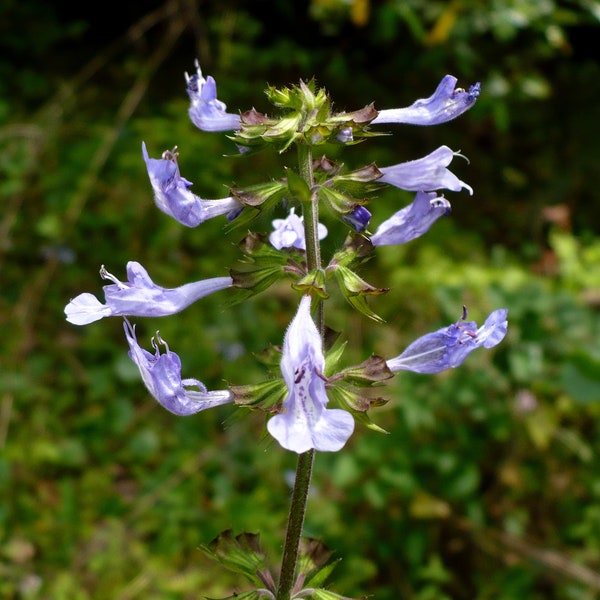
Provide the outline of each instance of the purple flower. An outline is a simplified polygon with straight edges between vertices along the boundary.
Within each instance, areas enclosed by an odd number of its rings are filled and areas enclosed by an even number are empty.
[[[371,212],[363,206],[357,205],[350,213],[342,215],[342,220],[347,223],[355,229],[355,231],[360,232],[364,230],[368,225],[371,218]]]
[[[480,93],[480,82],[471,86],[468,91],[461,89],[455,89],[457,78],[447,74],[441,81],[433,95],[428,98],[415,101],[411,106],[404,108],[381,110],[370,124],[400,123],[418,125],[435,125],[449,121],[460,115],[471,107],[475,102]]]
[[[195,227],[207,220],[220,215],[227,214],[229,218],[236,216],[243,207],[238,201],[230,197],[214,200],[204,200],[192,193],[189,189],[193,184],[181,176],[177,162],[178,153],[169,151],[164,152],[161,159],[153,159],[149,157],[145,143],[142,143],[142,151],[153,190],[155,203],[160,210],[187,227]]]
[[[293,207],[286,219],[276,219],[271,222],[275,230],[270,234],[269,239],[271,245],[278,249],[294,247],[302,250],[306,250],[306,245],[303,221],[303,217],[296,215]],[[318,227],[318,236],[320,240],[327,236],[327,228],[319,222]]]
[[[241,125],[241,118],[238,114],[227,113],[225,104],[217,99],[216,81],[210,76],[204,79],[197,59],[195,63],[196,73],[191,76],[185,73],[188,94],[192,103],[189,109],[189,115],[193,123],[201,130],[211,132],[237,130]]]
[[[407,370],[419,373],[430,374],[459,366],[472,351],[481,346],[488,349],[494,347],[505,337],[507,330],[507,309],[497,309],[490,314],[483,325],[478,329],[475,321],[466,321],[467,314],[465,308],[461,319],[453,324],[421,337],[408,346],[404,352],[396,357],[387,361],[388,368],[392,371]]]
[[[135,328],[125,318],[124,326],[126,337],[130,347],[129,356],[138,367],[144,383],[150,394],[166,409],[177,416],[189,416],[207,408],[218,406],[233,401],[233,395],[228,390],[222,390],[209,392],[201,382],[195,379],[181,379],[181,359],[176,353],[170,351],[168,346],[158,333],[151,340],[155,353],[153,354],[141,348],[136,339]],[[163,345],[166,353],[160,354],[159,344]]]
[[[444,197],[438,197],[435,192],[420,192],[416,194],[413,202],[396,213],[380,225],[371,239],[371,243],[375,246],[402,244],[421,236],[427,231],[438,218],[450,213],[450,203]]]
[[[127,282],[121,282],[102,266],[100,273],[102,278],[110,280],[114,283],[103,287],[107,304],[103,304],[91,293],[83,293],[71,300],[64,310],[68,321],[77,325],[84,325],[109,316],[129,316],[156,317],[174,314],[184,309],[197,300],[214,292],[231,287],[233,281],[231,277],[218,277],[194,282],[172,289],[163,288],[153,283],[144,267],[137,262],[131,261],[127,263]]]
[[[354,420],[349,412],[339,409],[325,409],[328,402],[323,373],[325,365],[321,338],[310,314],[311,296],[303,296],[296,315],[290,324],[284,339],[281,370],[288,390],[288,394],[282,405],[282,412],[270,419],[267,426],[269,432],[285,449],[300,453],[313,449],[324,451],[339,451],[354,431]]]
[[[458,153],[454,152],[447,146],[442,146],[422,158],[379,169],[384,175],[377,181],[386,183],[408,191],[432,191],[440,189],[447,189],[453,191],[459,191],[464,187],[472,196],[473,192],[471,187],[457,178],[447,167],[451,162],[454,156],[462,156]]]

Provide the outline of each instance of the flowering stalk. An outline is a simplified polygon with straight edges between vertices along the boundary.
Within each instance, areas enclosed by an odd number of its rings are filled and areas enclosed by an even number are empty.
[[[304,521],[315,453],[315,449],[311,449],[306,452],[299,454],[297,464],[289,515],[288,524],[276,600],[290,600],[292,588],[294,584]],[[302,203],[303,219],[306,246],[307,266],[309,271],[321,268],[321,259],[319,233],[319,221],[318,198],[311,190],[310,200]],[[300,175],[310,190],[314,184],[311,147],[307,144],[298,144],[298,158]],[[322,338],[324,330],[323,303],[321,299],[317,304],[318,308],[317,327]]]

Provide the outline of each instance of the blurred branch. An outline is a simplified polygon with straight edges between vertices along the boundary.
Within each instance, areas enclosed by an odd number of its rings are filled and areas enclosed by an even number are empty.
[[[561,552],[537,547],[526,540],[518,538],[498,529],[486,528],[479,528],[466,519],[453,517],[450,519],[461,529],[471,534],[474,540],[484,551],[495,556],[500,557],[503,561],[507,560],[507,550],[516,555],[519,559],[529,561],[537,564],[556,575],[557,574],[574,579],[596,591],[600,591],[600,573],[583,565],[575,562]]]

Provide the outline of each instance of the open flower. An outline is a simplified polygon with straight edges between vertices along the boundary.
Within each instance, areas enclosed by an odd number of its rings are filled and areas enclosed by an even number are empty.
[[[432,191],[442,189],[446,189],[457,192],[464,188],[472,195],[473,191],[471,187],[456,177],[447,167],[451,162],[454,156],[462,156],[458,153],[453,151],[448,146],[441,146],[426,156],[422,158],[379,169],[383,175],[377,182],[383,182],[408,191]]]
[[[381,110],[371,124],[400,123],[418,125],[435,125],[452,120],[470,108],[475,102],[480,93],[480,83],[473,84],[468,91],[455,88],[458,79],[450,75],[446,75],[441,81],[433,95],[428,98],[415,101],[411,106],[404,108]]]
[[[269,239],[270,243],[277,249],[294,247],[302,250],[306,250],[306,243],[304,229],[303,218],[295,214],[293,207],[286,219],[276,219],[271,222],[275,230],[270,234]],[[320,241],[327,236],[327,228],[319,222],[318,227],[318,235]]]
[[[453,324],[421,337],[408,346],[404,352],[396,357],[387,361],[388,368],[392,371],[407,370],[419,373],[430,374],[459,366],[472,351],[479,347],[490,348],[494,347],[505,337],[507,330],[507,309],[497,309],[490,314],[483,325],[479,329],[474,321],[466,321],[467,313],[464,307],[462,318]]]
[[[150,340],[155,351],[153,354],[141,348],[138,344],[134,327],[125,318],[124,329],[130,349],[128,354],[139,370],[145,385],[150,393],[165,409],[179,416],[188,416],[209,408],[225,404],[233,401],[233,394],[227,390],[222,390],[209,392],[201,382],[195,379],[181,379],[181,361],[179,356],[170,350],[167,344],[158,333]],[[165,353],[161,354],[159,345],[164,345]]]
[[[165,151],[160,159],[154,159],[149,157],[145,143],[142,143],[142,151],[153,190],[155,203],[160,210],[187,227],[195,227],[207,220],[226,213],[230,221],[237,216],[243,207],[238,201],[231,197],[214,200],[205,200],[192,193],[189,189],[193,184],[181,176],[177,162],[178,153],[174,151]]]
[[[232,277],[218,277],[190,283],[171,289],[161,287],[153,283],[144,267],[139,262],[129,261],[127,265],[127,282],[121,282],[102,266],[100,272],[101,278],[110,280],[114,283],[103,287],[107,304],[102,304],[92,293],[83,293],[71,300],[65,308],[66,320],[77,325],[84,325],[109,316],[130,316],[155,317],[171,315],[181,311],[197,300],[214,292],[231,287],[233,282]]]
[[[419,191],[416,195],[413,202],[396,213],[380,225],[370,240],[374,246],[394,245],[405,243],[423,235],[439,217],[450,214],[450,203],[444,197],[438,197],[435,192],[425,192]]]
[[[339,451],[354,431],[354,420],[349,412],[339,409],[326,409],[328,399],[326,393],[323,373],[325,365],[321,338],[310,314],[311,296],[303,296],[296,315],[289,326],[284,339],[281,370],[288,390],[288,394],[282,405],[282,412],[270,419],[267,425],[269,433],[286,449],[299,453],[314,449],[322,451]]]
[[[198,61],[195,60],[196,73],[191,76],[185,73],[188,94],[191,102],[189,113],[191,121],[201,130],[208,132],[230,131],[239,129],[241,124],[241,116],[236,114],[226,113],[226,104],[217,99],[216,83],[213,77],[209,76],[205,79],[202,74]]]

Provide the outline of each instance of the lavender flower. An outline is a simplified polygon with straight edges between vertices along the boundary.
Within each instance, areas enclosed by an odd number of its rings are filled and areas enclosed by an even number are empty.
[[[167,344],[160,336],[158,331],[151,341],[155,353],[153,354],[141,348],[138,344],[134,327],[125,318],[124,329],[130,349],[128,354],[139,370],[145,385],[150,393],[165,409],[178,416],[189,416],[205,409],[225,404],[233,401],[233,395],[227,390],[222,390],[209,392],[201,381],[194,379],[181,379],[181,361],[179,356],[170,350]],[[161,355],[159,345],[165,346],[165,353]]]
[[[480,93],[480,82],[470,86],[468,91],[455,88],[458,79],[450,75],[446,75],[441,81],[433,95],[428,98],[415,101],[411,106],[404,108],[381,110],[370,124],[400,123],[418,125],[435,125],[452,120],[470,108],[475,102]]]
[[[402,244],[421,236],[427,231],[438,218],[450,213],[450,204],[444,197],[438,197],[435,192],[420,192],[416,194],[413,202],[396,213],[380,225],[371,239],[371,243],[375,246]]]
[[[217,99],[216,81],[210,76],[204,79],[197,59],[195,63],[196,73],[191,76],[185,73],[188,94],[192,103],[189,109],[189,116],[193,123],[201,130],[208,132],[230,131],[239,129],[241,125],[241,118],[238,114],[226,113],[226,104]]]
[[[302,250],[306,250],[306,244],[303,221],[303,217],[296,215],[293,207],[286,219],[276,219],[271,222],[275,230],[270,234],[269,239],[271,245],[278,249],[294,247]],[[324,239],[327,235],[327,228],[319,222],[318,227],[318,234],[319,240]]]
[[[407,347],[403,353],[396,357],[387,361],[388,368],[392,371],[407,370],[419,373],[430,374],[459,366],[472,351],[481,346],[488,349],[494,347],[505,337],[507,330],[507,309],[497,309],[490,314],[483,325],[478,329],[475,321],[466,321],[467,313],[464,307],[462,318],[454,324],[419,338]]]
[[[472,195],[473,191],[470,186],[458,179],[447,167],[451,162],[454,156],[462,156],[458,153],[454,152],[447,146],[441,146],[426,156],[422,158],[379,169],[384,175],[377,181],[386,183],[408,191],[431,191],[441,189],[447,189],[453,191],[459,191],[464,187]]]
[[[102,278],[110,280],[114,283],[103,287],[107,304],[103,304],[91,293],[83,293],[71,300],[65,308],[66,320],[77,325],[84,325],[109,316],[131,316],[154,317],[171,315],[181,311],[197,300],[214,292],[231,287],[233,281],[231,277],[218,277],[186,284],[174,289],[163,288],[153,283],[144,267],[137,262],[129,261],[127,265],[128,282],[121,282],[102,266],[100,273]]]
[[[270,419],[267,425],[269,433],[286,449],[299,453],[314,449],[322,451],[339,451],[354,431],[354,420],[350,413],[340,409],[325,409],[328,402],[323,373],[325,365],[321,338],[310,314],[311,296],[303,296],[296,315],[290,324],[284,339],[281,369],[288,390],[288,394],[282,405],[282,412]]]
[[[177,162],[178,153],[165,150],[161,159],[153,159],[149,157],[145,143],[142,143],[142,151],[153,190],[155,203],[160,210],[187,227],[195,227],[207,220],[226,213],[231,221],[243,207],[238,201],[231,197],[214,200],[204,200],[192,193],[189,189],[193,184],[181,176]]]

